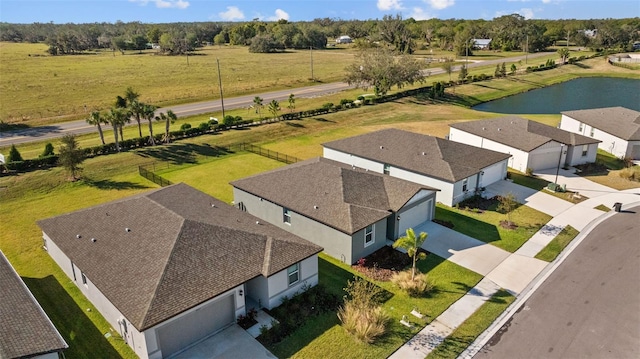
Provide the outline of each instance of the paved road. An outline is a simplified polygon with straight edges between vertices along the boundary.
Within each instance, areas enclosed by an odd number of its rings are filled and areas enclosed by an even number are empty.
[[[473,359],[499,358],[640,358],[640,261],[640,205],[628,211],[617,213],[596,227],[545,282]]]
[[[80,120],[13,131],[0,132],[0,148],[11,145],[39,141],[61,137],[67,134],[83,134],[97,132],[96,126],[88,125],[84,120]],[[280,101],[286,101],[292,92],[298,98],[307,98],[320,96],[345,90],[352,87],[345,83],[339,82],[271,92],[224,99],[225,109],[245,108],[253,104],[254,96],[260,96],[267,103],[274,99]],[[170,109],[179,117],[210,113],[220,112],[222,107],[220,100],[178,105],[159,109],[158,112],[165,112]],[[497,64],[505,61],[514,62],[525,59],[525,55],[511,58],[471,62],[467,65],[470,68]],[[433,76],[444,73],[444,69],[438,68],[425,70],[425,75]],[[548,55],[548,53],[528,54],[529,59]],[[453,71],[459,71],[460,66],[455,66]],[[108,130],[111,126],[102,126]],[[131,125],[137,125],[134,121]]]

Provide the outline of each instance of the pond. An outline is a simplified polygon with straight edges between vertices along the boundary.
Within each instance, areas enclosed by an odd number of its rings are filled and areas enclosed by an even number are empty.
[[[635,110],[640,112],[640,80],[620,78],[595,77],[591,78],[581,78],[515,95],[484,103],[473,107],[474,110],[510,114],[558,114],[563,111],[567,111],[606,107],[621,106]]]

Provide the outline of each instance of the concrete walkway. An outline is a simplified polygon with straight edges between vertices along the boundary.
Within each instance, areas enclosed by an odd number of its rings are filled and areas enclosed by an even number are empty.
[[[428,223],[417,228],[416,231],[426,231],[429,235],[422,248],[486,276],[478,284],[389,357],[395,359],[403,359],[424,358],[486,301],[502,287],[518,297],[528,294],[532,284],[540,280],[541,273],[546,272],[551,264],[534,258],[565,226],[570,225],[580,231],[596,220],[605,216],[606,212],[593,208],[601,204],[610,207],[616,202],[629,203],[640,201],[640,189],[620,191],[596,184],[577,176],[570,171],[558,175],[558,183],[566,183],[568,189],[582,193],[590,198],[576,205],[545,193],[535,191],[508,181],[501,181],[486,188],[489,196],[511,192],[522,202],[554,217],[525,243],[522,247],[512,254],[434,223]],[[553,175],[555,181],[555,171]]]
[[[234,359],[242,358],[263,359],[273,359],[277,358],[248,333],[239,326],[234,324],[218,333],[171,357],[174,359]]]

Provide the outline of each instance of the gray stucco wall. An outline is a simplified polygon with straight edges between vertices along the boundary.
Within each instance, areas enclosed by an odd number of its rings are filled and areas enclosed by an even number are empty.
[[[283,207],[279,205],[234,187],[234,201],[237,206],[241,201],[247,212],[263,220],[297,235],[324,248],[325,253],[343,262],[351,264],[385,245],[386,233],[386,219],[377,223],[374,231],[375,243],[364,248],[364,230],[358,232],[353,235],[353,241],[351,236],[300,214],[291,209],[291,224],[283,223]]]

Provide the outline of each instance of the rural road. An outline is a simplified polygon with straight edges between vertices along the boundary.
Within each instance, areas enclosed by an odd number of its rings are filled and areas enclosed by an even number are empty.
[[[0,132],[0,147],[4,147],[32,142],[48,140],[61,137],[67,134],[83,134],[97,132],[97,128],[88,124],[83,120],[80,120],[17,130]],[[338,82],[304,87],[229,98],[224,98],[224,105],[226,110],[241,108],[252,105],[255,96],[259,96],[267,103],[274,99],[278,101],[286,101],[292,92],[297,98],[311,98],[341,91],[354,87],[342,82]],[[160,108],[157,112],[165,112],[170,109],[179,117],[218,112],[221,112],[221,100],[216,100]],[[515,62],[526,59],[524,55],[510,58],[469,62],[468,68],[472,68],[498,64],[504,62]],[[427,76],[436,75],[446,73],[441,67],[424,70]],[[529,59],[548,55],[549,53],[528,54]],[[461,66],[454,66],[453,71],[459,71]],[[103,129],[110,130],[111,126],[103,126]],[[136,125],[135,121],[129,125]]]

